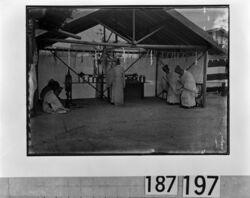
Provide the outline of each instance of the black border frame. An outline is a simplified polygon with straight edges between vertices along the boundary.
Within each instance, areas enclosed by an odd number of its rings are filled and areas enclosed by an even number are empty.
[[[176,5],[172,5],[118,5],[120,6],[114,5],[87,5],[89,6],[83,5],[26,5],[25,9],[26,25],[25,23],[26,30],[25,34],[26,38],[25,40],[26,46],[25,44],[26,50],[26,155],[29,157],[61,156],[120,156],[177,156],[181,156],[179,155],[188,156],[207,156],[216,155],[221,156],[230,155],[231,146],[230,145],[230,61],[230,4],[197,4],[192,5],[188,4]],[[208,8],[228,8],[228,24],[229,28],[228,35],[228,77],[228,82],[227,105],[227,152],[223,153],[203,153],[205,154],[197,153],[159,153],[161,152],[155,153],[97,153],[77,153],[79,152],[71,153],[72,152],[66,153],[47,153],[29,154],[29,133],[31,132],[29,126],[30,121],[29,112],[29,106],[28,108],[29,103],[28,99],[29,95],[28,72],[28,48],[27,44],[28,16],[28,9],[33,8],[51,8],[49,7],[68,8],[84,8],[88,9],[101,8],[160,8],[164,7],[169,8],[192,8],[196,9],[205,7]]]

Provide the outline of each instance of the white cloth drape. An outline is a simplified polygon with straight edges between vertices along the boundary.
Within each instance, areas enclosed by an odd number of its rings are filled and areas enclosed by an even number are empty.
[[[31,110],[33,108],[34,104],[34,94],[37,88],[36,70],[36,64],[30,64],[30,69],[28,75],[29,91],[29,110]]]

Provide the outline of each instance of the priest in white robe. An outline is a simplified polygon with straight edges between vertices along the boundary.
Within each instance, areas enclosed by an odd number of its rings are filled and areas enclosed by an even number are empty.
[[[112,68],[107,73],[107,86],[111,88],[111,103],[118,106],[119,105],[123,105],[124,103],[124,95],[125,81],[124,70],[123,68],[120,64],[120,60],[118,59],[116,59],[116,61]]]
[[[174,72],[170,72],[168,65],[166,65],[162,68],[165,73],[166,73],[166,77],[168,86],[167,93],[167,103],[171,105],[178,104],[180,104],[180,93],[178,89],[179,86],[180,88],[180,83],[178,81],[179,77],[177,76],[179,75]]]
[[[182,69],[178,64],[175,69],[175,71],[180,77],[180,81],[182,85],[181,92],[181,106],[185,108],[191,108],[196,106],[196,102],[195,98],[196,98],[198,92],[197,89],[195,80],[191,72]]]

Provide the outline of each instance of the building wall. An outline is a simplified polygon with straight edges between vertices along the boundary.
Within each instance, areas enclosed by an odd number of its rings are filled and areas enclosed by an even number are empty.
[[[0,178],[0,197],[3,198],[70,198],[78,198],[82,197],[87,198],[124,198],[163,197],[182,198],[182,177],[178,177],[178,194],[174,196],[153,196],[145,195],[145,188],[144,177],[94,177],[90,178]],[[238,197],[243,198],[248,198],[250,194],[250,177],[234,176],[221,176],[220,194],[220,198],[234,198]]]
[[[212,92],[216,92],[220,90],[221,90],[222,84],[224,83],[227,88],[228,85],[229,71],[228,65],[228,61],[226,57],[210,56],[209,59],[207,71],[207,91]]]

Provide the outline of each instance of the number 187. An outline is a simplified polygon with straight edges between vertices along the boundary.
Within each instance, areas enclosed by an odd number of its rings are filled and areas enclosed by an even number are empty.
[[[177,176],[154,176],[156,177],[150,176],[146,176],[146,181],[145,186],[146,194],[168,194],[170,195],[177,194]]]

